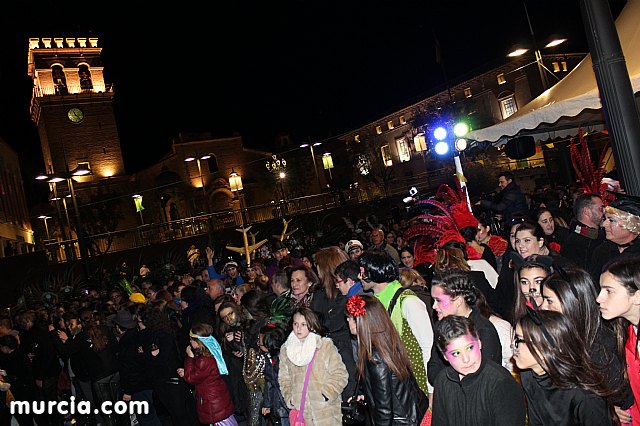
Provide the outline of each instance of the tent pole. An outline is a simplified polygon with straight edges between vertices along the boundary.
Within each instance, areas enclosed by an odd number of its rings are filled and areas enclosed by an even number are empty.
[[[633,195],[640,195],[640,116],[636,107],[632,88],[620,42],[610,8],[607,0],[580,0],[581,11],[603,109],[605,120],[610,133],[611,144],[618,172],[618,176],[626,193]]]

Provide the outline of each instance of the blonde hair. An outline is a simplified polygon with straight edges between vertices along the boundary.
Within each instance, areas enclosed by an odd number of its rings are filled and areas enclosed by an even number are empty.
[[[399,280],[402,286],[406,288],[416,285],[416,286],[427,287],[426,281],[424,279],[415,269],[401,268],[399,271]]]
[[[442,248],[438,250],[435,267],[435,271],[438,273],[442,273],[452,269],[459,269],[467,272],[470,271],[470,267],[464,257],[462,250],[455,248]]]

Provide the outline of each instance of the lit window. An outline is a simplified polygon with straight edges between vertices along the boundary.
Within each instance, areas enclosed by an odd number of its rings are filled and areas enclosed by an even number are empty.
[[[376,133],[378,134],[382,134],[382,131],[381,126],[376,126]]]
[[[393,163],[391,158],[391,154],[389,145],[385,145],[381,147],[381,151],[383,162],[386,167],[390,167]]]
[[[394,125],[392,120],[390,120],[387,122],[387,126],[389,130],[390,130],[394,129]]]
[[[567,72],[568,68],[567,67],[567,62],[565,61],[563,61],[561,62],[562,66],[562,71]]]
[[[560,72],[560,64],[557,62],[552,62],[553,72]]]
[[[399,154],[400,162],[405,162],[410,161],[411,158],[409,148],[407,143],[405,139],[401,138],[396,141],[398,153]]]
[[[503,116],[505,119],[513,114],[517,111],[517,107],[516,105],[514,96],[510,96],[501,100],[500,101],[501,108]]]
[[[470,87],[468,87],[464,89],[464,96],[467,98],[471,98],[472,96],[472,92]]]
[[[399,119],[401,125],[405,125],[406,124],[406,120],[404,116],[400,116]]]
[[[360,140],[360,135],[358,134],[356,134],[354,138],[355,142],[358,142],[359,144]]]
[[[505,84],[506,82],[506,80],[504,74],[505,73],[501,73],[497,75],[497,81],[499,85]]]

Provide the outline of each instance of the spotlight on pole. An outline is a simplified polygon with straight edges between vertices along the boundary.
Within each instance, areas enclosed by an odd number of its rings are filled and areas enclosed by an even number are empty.
[[[447,136],[447,131],[444,127],[440,126],[436,128],[433,133],[434,138],[439,141],[443,141]]]
[[[453,130],[455,136],[459,138],[464,137],[469,131],[469,127],[466,123],[462,122],[459,122],[454,125]]]
[[[446,141],[441,141],[435,144],[435,153],[441,156],[446,155],[449,151],[449,145]]]
[[[455,142],[455,146],[456,150],[460,152],[465,150],[468,146],[468,142],[466,139],[462,138],[458,138]]]

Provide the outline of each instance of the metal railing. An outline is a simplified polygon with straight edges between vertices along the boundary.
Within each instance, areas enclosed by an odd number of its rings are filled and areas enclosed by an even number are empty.
[[[217,212],[155,224],[148,224],[128,229],[86,236],[86,244],[92,256],[142,247],[163,242],[205,234],[210,230],[217,231],[249,224],[261,223],[276,219],[318,212],[332,208],[357,205],[377,198],[382,199],[399,195],[407,195],[410,187],[414,186],[421,192],[432,191],[451,177],[445,170],[436,170],[403,179],[395,179],[388,182],[386,194],[380,187],[376,190],[357,188],[343,190],[339,193],[326,193],[284,200],[240,209]],[[79,256],[77,239],[64,241],[50,240],[44,244],[51,262],[66,262],[70,256],[72,260]]]

